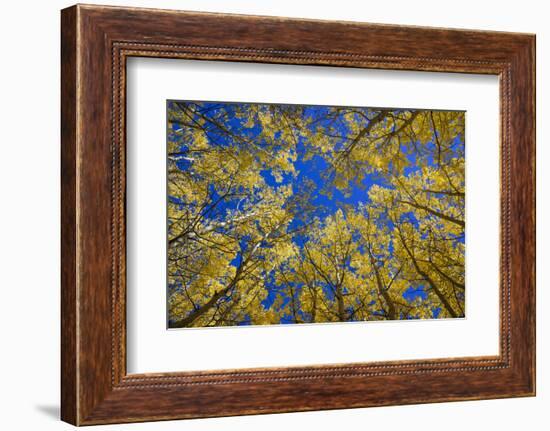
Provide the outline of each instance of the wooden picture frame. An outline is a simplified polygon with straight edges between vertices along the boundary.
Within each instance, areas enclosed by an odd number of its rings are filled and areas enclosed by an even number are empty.
[[[535,395],[535,35],[414,27],[110,7],[77,5],[62,11],[61,43],[62,55],[62,151],[62,321],[61,416],[64,421],[79,425],[360,407],[525,396]],[[500,77],[501,218],[500,283],[500,355],[492,357],[474,357],[319,366],[127,375],[126,369],[125,276],[125,135],[126,59],[133,56],[250,62],[340,66],[360,68],[493,74]]]

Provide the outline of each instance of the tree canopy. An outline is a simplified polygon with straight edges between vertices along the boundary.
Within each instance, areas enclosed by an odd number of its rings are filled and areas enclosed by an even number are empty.
[[[464,279],[465,219],[464,112],[427,110],[233,103],[168,101],[168,113],[168,216],[168,302],[169,328],[190,327],[441,318],[464,317],[465,287]]]

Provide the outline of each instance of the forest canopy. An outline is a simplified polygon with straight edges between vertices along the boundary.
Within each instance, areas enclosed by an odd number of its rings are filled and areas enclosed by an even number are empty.
[[[167,162],[168,175],[167,220],[168,323],[170,328],[409,319],[457,318],[465,316],[465,177],[464,112],[427,110],[240,103],[168,101]]]

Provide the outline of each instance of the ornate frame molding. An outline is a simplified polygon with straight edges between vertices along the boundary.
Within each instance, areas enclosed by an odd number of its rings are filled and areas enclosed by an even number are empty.
[[[534,37],[530,35],[329,22],[78,5],[62,11],[62,334],[62,418],[74,425],[335,408],[533,395],[535,374],[534,321],[534,209]],[[500,76],[501,132],[501,213],[500,352],[499,356],[259,369],[126,375],[125,273],[125,239],[126,141],[125,137],[126,59],[132,56],[336,66],[493,74]],[[207,24],[221,30],[207,35],[199,29]],[[319,42],[306,40],[309,34],[321,35]],[[252,35],[255,28],[269,28],[259,36]],[[405,39],[411,55],[402,55]],[[339,34],[336,40],[322,37],[329,34]],[[262,395],[250,400],[250,390]],[[376,47],[367,41],[376,36]]]

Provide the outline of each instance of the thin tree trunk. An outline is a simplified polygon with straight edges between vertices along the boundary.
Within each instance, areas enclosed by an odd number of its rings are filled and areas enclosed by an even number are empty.
[[[373,255],[371,251],[370,246],[367,246],[367,248],[371,264],[374,270],[377,283],[378,290],[381,295],[384,299],[386,303],[387,307],[387,314],[390,320],[396,320],[397,315],[395,305],[394,305],[388,292],[383,283]]]
[[[420,267],[416,259],[409,248],[407,246],[400,229],[398,228],[399,235],[401,242],[407,253],[411,259],[415,268],[419,275],[423,277],[430,285],[438,298],[444,307],[454,319],[459,315],[453,308],[447,299],[440,290],[437,285],[429,275],[424,271]]]

